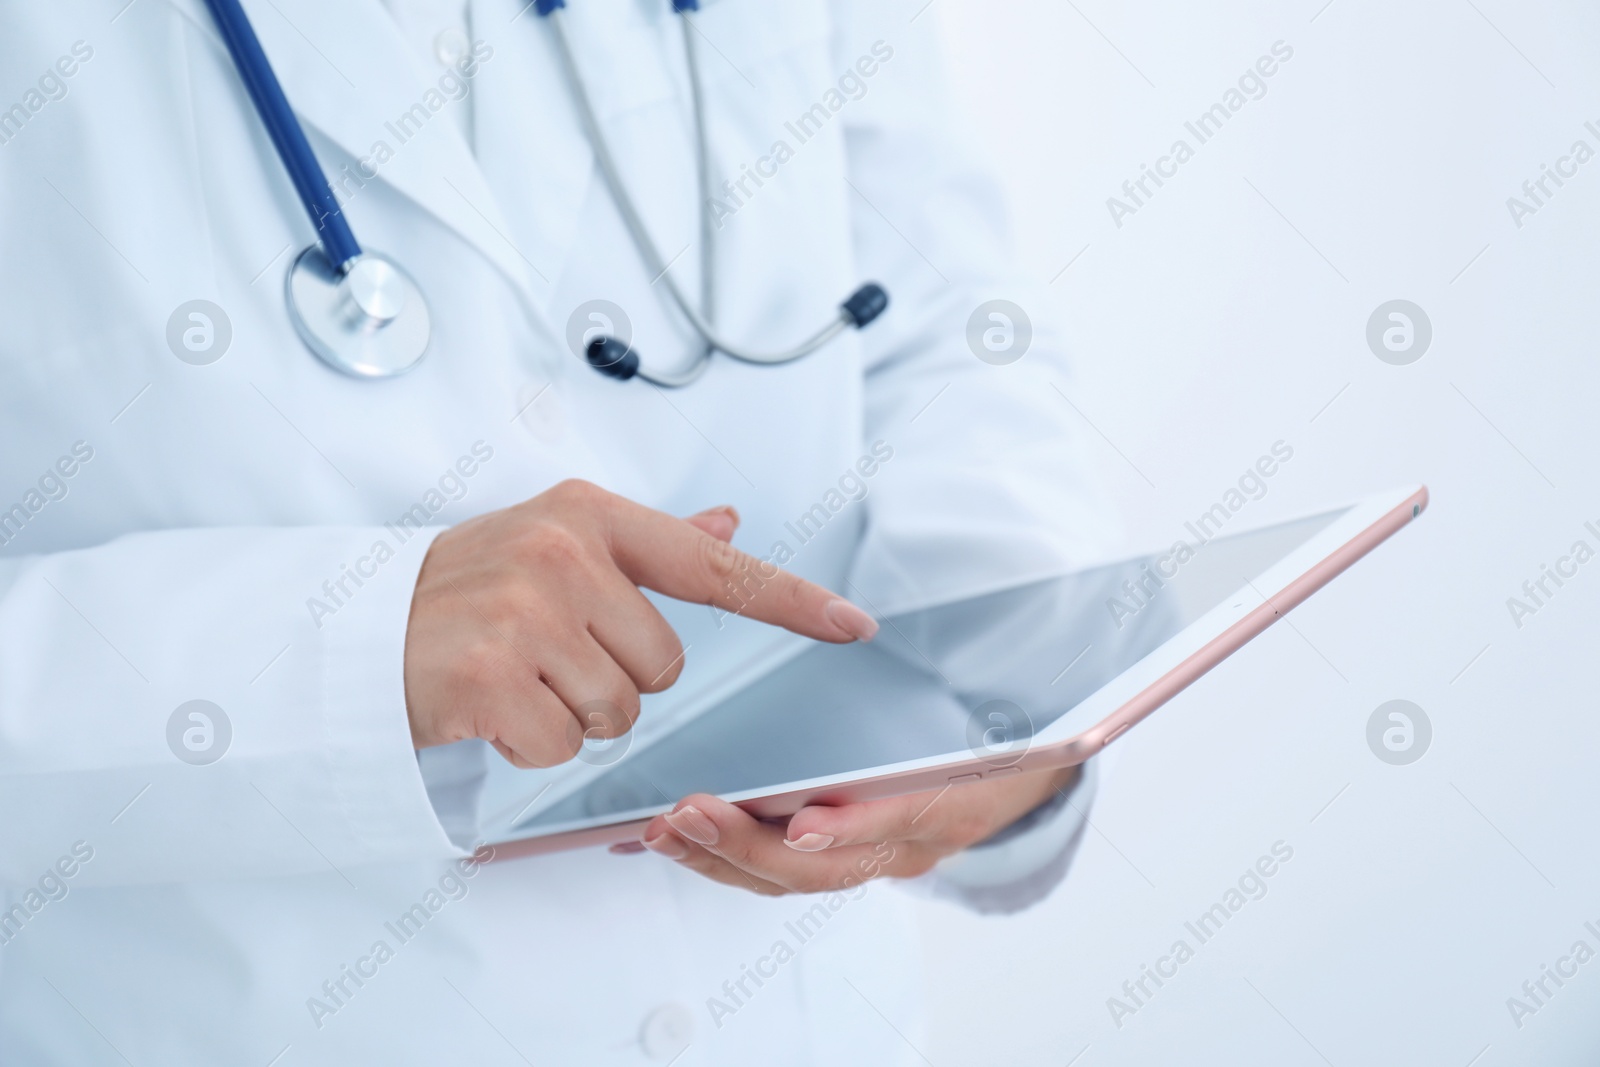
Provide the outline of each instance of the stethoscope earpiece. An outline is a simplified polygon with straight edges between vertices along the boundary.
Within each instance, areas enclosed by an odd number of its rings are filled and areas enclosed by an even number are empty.
[[[889,298],[885,289],[876,283],[865,283],[852,294],[841,306],[841,311],[857,329],[865,328],[888,308]]]
[[[253,102],[319,238],[296,259],[286,280],[285,293],[290,319],[305,344],[329,366],[356,377],[390,377],[411,369],[426,352],[431,332],[429,309],[419,286],[396,262],[359,246],[239,0],[205,0]],[[650,236],[618,171],[567,39],[563,23],[565,0],[535,0],[536,11],[551,25],[562,62],[597,163],[643,261],[705,344],[688,366],[673,372],[644,372],[637,350],[611,337],[598,337],[585,348],[585,361],[605,375],[624,381],[637,376],[657,386],[683,387],[700,377],[716,350],[744,362],[767,366],[794,361],[819,349],[847,328],[864,328],[886,309],[889,297],[882,287],[871,282],[860,287],[841,305],[834,319],[806,340],[784,352],[760,353],[736,347],[722,338],[711,324],[714,291],[714,241],[707,211],[710,166],[695,37],[688,15],[699,8],[698,0],[672,0],[673,11],[681,17],[694,114],[700,198],[703,308],[696,308],[681,292]]]
[[[664,286],[673,303],[704,345],[685,367],[669,372],[643,370],[637,351],[608,338],[598,338],[585,349],[585,360],[599,372],[620,380],[638,377],[660,387],[683,387],[700,378],[715,351],[737,360],[758,365],[790,363],[818,350],[849,328],[863,329],[886,309],[889,296],[880,284],[864,284],[842,303],[834,319],[796,346],[779,352],[757,352],[739,347],[724,339],[711,323],[714,286],[714,233],[707,206],[711,201],[705,110],[697,57],[696,31],[688,17],[699,8],[698,0],[673,0],[673,12],[681,17],[695,131],[700,207],[700,233],[702,264],[702,307],[696,307],[683,293],[670,272],[671,263],[662,257],[631,197],[598,120],[565,29],[565,0],[537,0],[536,11],[551,27],[562,66],[599,169],[621,217],[650,275]]]
[[[593,339],[585,348],[585,357],[590,366],[605,375],[624,381],[633,377],[638,373],[640,366],[639,356],[631,347],[618,339],[606,336],[600,336]]]
[[[709,356],[709,350],[688,369],[670,380],[642,374],[639,354],[631,345],[612,337],[602,335],[591,340],[584,348],[585,361],[602,374],[624,382],[636,376],[657,385],[676,386],[685,385],[699,377]],[[840,305],[839,323],[831,328],[835,334],[843,325],[864,328],[880,316],[888,308],[889,298],[885,288],[875,283],[865,283]]]

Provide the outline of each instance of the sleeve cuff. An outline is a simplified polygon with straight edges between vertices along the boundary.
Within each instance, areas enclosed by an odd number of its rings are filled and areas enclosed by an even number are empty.
[[[423,749],[416,754],[431,806],[445,832],[453,844],[463,850],[475,848],[481,841],[481,807],[488,771],[488,763],[492,750],[488,743],[474,739]]]
[[[412,747],[404,690],[404,651],[412,595],[427,551],[442,528],[427,528],[412,535],[374,577],[322,627],[325,750],[331,763],[332,803],[343,816],[341,828],[332,828],[335,850],[353,864],[420,855],[466,855],[468,851],[452,842],[430,800],[417,753]]]

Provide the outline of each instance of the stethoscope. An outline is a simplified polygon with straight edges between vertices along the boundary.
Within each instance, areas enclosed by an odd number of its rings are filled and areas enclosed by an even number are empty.
[[[432,330],[428,303],[414,279],[389,256],[359,246],[239,0],[206,0],[254,105],[318,235],[318,241],[301,252],[290,268],[285,289],[288,314],[299,336],[316,356],[338,371],[364,378],[393,377],[412,369],[425,355]],[[626,340],[602,334],[589,340],[584,349],[585,360],[599,372],[622,381],[637,376],[658,386],[681,387],[699,378],[715,351],[744,362],[765,365],[788,363],[815,352],[849,327],[864,328],[887,308],[888,294],[879,284],[865,283],[843,302],[833,320],[802,343],[780,352],[756,352],[729,344],[713,328],[714,244],[709,213],[709,157],[693,28],[687,12],[699,10],[698,0],[671,0],[682,21],[695,125],[700,208],[703,312],[688,301],[670,274],[620,176],[573,55],[564,25],[565,0],[534,0],[535,9],[553,28],[558,53],[601,173],[638,252],[705,345],[689,366],[670,373],[644,371],[637,351]]]

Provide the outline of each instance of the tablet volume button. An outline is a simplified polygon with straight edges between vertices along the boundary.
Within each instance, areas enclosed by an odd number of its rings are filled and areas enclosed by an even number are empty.
[[[983,775],[980,773],[972,773],[949,777],[949,784],[953,785],[982,780]]]
[[[1132,723],[1126,722],[1117,727],[1104,737],[1102,743],[1102,747],[1109,744],[1124,733],[1131,728]]]

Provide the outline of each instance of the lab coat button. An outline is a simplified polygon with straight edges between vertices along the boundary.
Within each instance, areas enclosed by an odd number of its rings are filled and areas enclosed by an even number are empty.
[[[694,1021],[690,1010],[681,1004],[671,1003],[660,1007],[651,1012],[641,1025],[639,1041],[646,1056],[656,1061],[669,1061],[680,1055],[688,1046],[693,1037]]]
[[[471,46],[465,34],[460,29],[448,28],[439,33],[434,39],[434,54],[439,63],[446,66],[453,66],[466,57]]]

